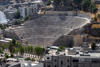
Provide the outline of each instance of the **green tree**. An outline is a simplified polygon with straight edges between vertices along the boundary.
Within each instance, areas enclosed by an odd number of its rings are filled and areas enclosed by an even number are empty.
[[[19,19],[20,17],[20,13],[18,9],[17,12],[16,12],[14,17],[15,19]]]
[[[97,21],[97,18],[95,17],[92,19],[95,21]]]
[[[28,53],[32,52],[31,51],[31,49],[29,45],[27,48],[28,49]]]
[[[91,45],[91,47],[94,51],[95,50],[96,44],[94,41]]]
[[[82,3],[82,5],[83,11],[87,11],[87,10],[89,7],[91,3],[91,1],[89,0],[83,0]]]
[[[35,46],[34,49],[34,53],[38,55],[38,56],[43,55],[44,51],[45,53],[45,48],[43,46],[43,48],[39,46]]]
[[[30,48],[30,52],[32,55],[33,51],[33,46],[31,44]]]
[[[15,54],[18,54],[18,48],[15,49]]]
[[[3,26],[1,23],[0,26],[1,29],[6,29],[6,26]]]
[[[16,41],[14,37],[12,40],[12,44],[15,46],[16,45]]]
[[[83,1],[81,0],[73,0],[74,3],[77,4],[81,3]]]
[[[58,51],[61,51],[65,49],[65,47],[63,46],[59,46]]]
[[[13,23],[13,25],[19,25],[23,23],[23,21],[17,20],[16,19]]]
[[[19,42],[16,42],[15,47],[18,48],[19,44]]]
[[[95,13],[97,11],[96,4],[92,2],[91,2],[90,6],[91,12]]]
[[[12,53],[13,45],[11,40],[9,43],[9,48],[11,55]]]
[[[52,3],[50,2],[54,0],[52,0],[47,0],[46,5],[50,5]]]
[[[29,19],[29,16],[25,16],[24,21],[25,19],[25,21]]]
[[[54,0],[54,4],[60,5],[58,4],[60,4],[62,0]]]
[[[5,58],[8,58],[8,54],[6,52],[5,54]]]
[[[24,47],[22,46],[20,46],[19,50],[21,55],[25,54],[24,53]]]
[[[28,52],[28,48],[26,46],[25,48],[25,52],[27,53]]]
[[[4,50],[0,49],[0,53],[3,53],[3,51]]]
[[[2,50],[6,49],[5,48],[5,45],[3,43],[2,45]]]
[[[17,48],[13,47],[12,52],[13,53],[15,53],[16,49]]]

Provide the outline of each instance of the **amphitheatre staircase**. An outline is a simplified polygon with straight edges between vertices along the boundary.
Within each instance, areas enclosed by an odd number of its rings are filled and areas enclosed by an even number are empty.
[[[24,28],[16,29],[14,29],[14,31],[19,38],[20,38],[22,42],[26,41],[26,44],[36,46],[36,45],[43,46],[48,46],[53,45],[53,44],[59,37],[63,35],[67,35],[69,33],[73,30],[79,28],[80,28],[86,24],[91,22],[86,18],[74,16],[44,16],[42,17],[41,17],[37,19],[31,20],[27,22],[24,23]]]

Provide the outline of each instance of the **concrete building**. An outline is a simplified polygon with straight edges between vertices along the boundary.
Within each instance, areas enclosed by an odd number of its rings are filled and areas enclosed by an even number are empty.
[[[17,11],[17,9],[12,7],[8,7],[8,9],[6,9],[3,11],[7,18],[8,19],[13,20],[14,16]]]
[[[20,7],[18,8],[20,12],[20,14],[23,18],[27,15],[26,11],[26,7]]]
[[[100,56],[99,58],[100,54],[100,53],[92,53],[82,52],[84,53],[80,52],[78,53],[80,54],[70,55],[69,55],[67,50],[63,51],[65,52],[54,52],[56,53],[52,52],[51,54],[46,54],[44,63],[44,67],[100,67]]]
[[[27,9],[27,15],[31,17],[35,14],[37,13],[37,4],[34,4],[26,7]]]
[[[0,5],[4,5],[8,3],[10,1],[8,0],[0,0]]]
[[[31,17],[35,14],[37,13],[37,4],[33,4],[33,5],[26,6],[18,7],[18,8],[20,12],[20,14],[23,18],[27,15]]]

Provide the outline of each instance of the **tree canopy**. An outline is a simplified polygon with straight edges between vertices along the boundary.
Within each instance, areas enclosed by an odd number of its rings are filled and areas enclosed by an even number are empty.
[[[0,25],[1,30],[2,29],[6,29],[6,26],[5,26],[1,24]]]
[[[15,19],[19,19],[20,17],[20,13],[18,9],[17,12],[16,12],[14,17]]]
[[[91,47],[94,51],[95,50],[96,44],[94,41],[91,45]]]
[[[16,19],[13,23],[13,25],[19,25],[23,23],[23,21],[17,20]]]
[[[91,2],[91,0],[54,0],[54,6],[55,6],[55,9],[59,10],[60,7],[59,7],[59,5],[62,6],[63,8],[67,10],[79,9],[79,10],[82,10],[83,9],[83,11],[89,11],[89,12],[95,13],[97,11],[96,4],[92,2]],[[47,5],[49,3],[50,0],[47,1]],[[62,5],[63,5],[63,6]],[[66,7],[67,6],[67,7]]]
[[[65,49],[65,47],[63,46],[59,46],[58,51],[61,51]]]
[[[83,1],[81,0],[73,0],[74,3],[77,4],[81,3]]]
[[[15,47],[16,42],[15,38],[12,39],[12,43]]]
[[[96,4],[95,5],[92,1],[90,5],[91,12],[96,12],[97,11]]]
[[[43,55],[44,51],[45,53],[45,48],[44,47],[36,46],[34,48],[34,53],[38,55],[38,56]]]
[[[85,12],[86,8],[90,6],[91,2],[90,0],[83,0],[82,3],[82,7]]]
[[[52,3],[50,2],[54,0],[52,0],[47,0],[46,5],[50,5]]]
[[[24,47],[22,46],[20,46],[19,50],[21,55],[25,54],[24,53]]]
[[[29,16],[25,16],[24,21],[25,19],[25,21],[29,19]]]

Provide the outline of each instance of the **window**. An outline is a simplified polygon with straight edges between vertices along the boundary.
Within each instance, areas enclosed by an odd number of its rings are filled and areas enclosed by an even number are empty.
[[[56,58],[55,61],[56,63]]]
[[[52,67],[49,65],[47,65],[47,67]]]
[[[79,60],[74,59],[73,62],[78,62]]]
[[[49,57],[46,58],[49,59]]]
[[[66,61],[69,62],[69,60]]]
[[[63,65],[63,61],[61,61],[61,65]]]

